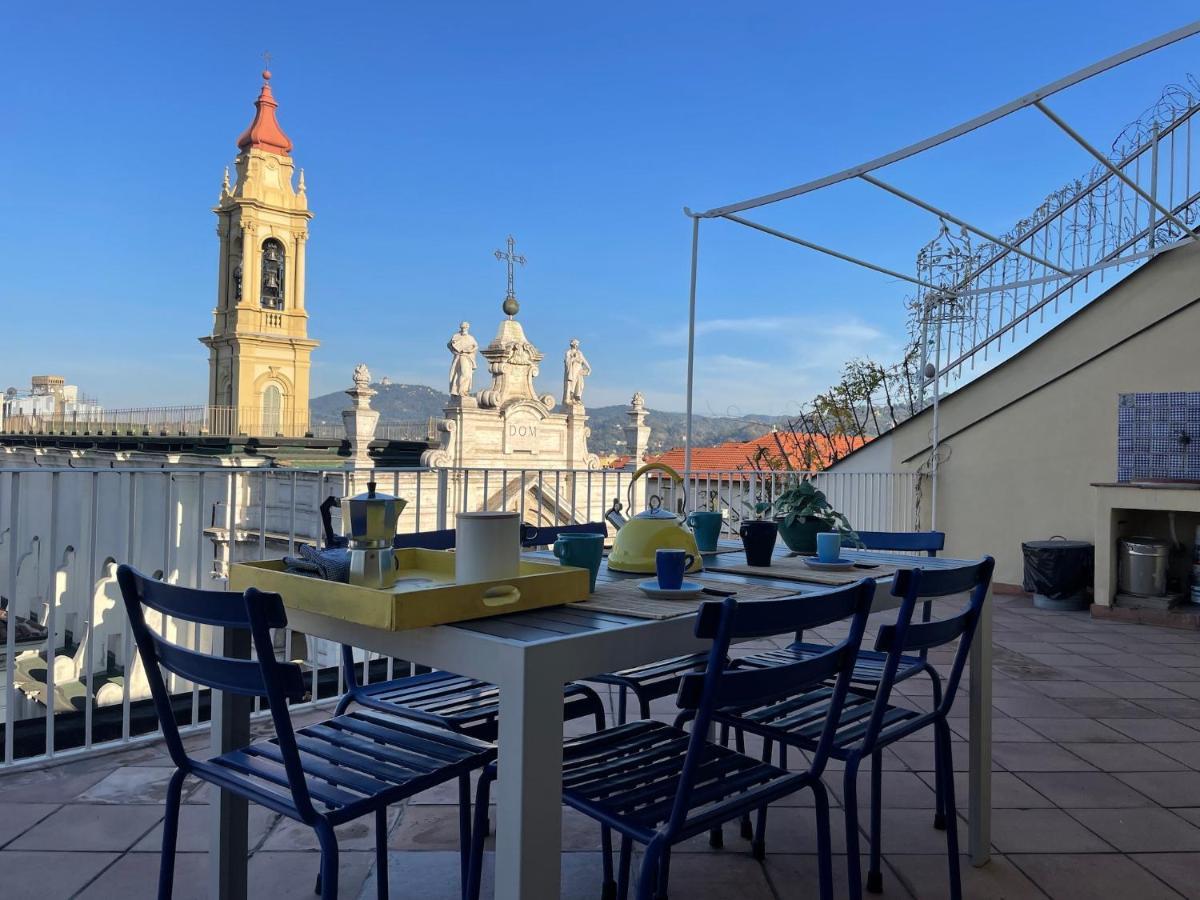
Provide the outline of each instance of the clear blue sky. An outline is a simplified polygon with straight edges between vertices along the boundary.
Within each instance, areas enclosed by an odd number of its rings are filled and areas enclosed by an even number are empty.
[[[204,402],[207,356],[195,338],[210,331],[218,255],[212,208],[238,135],[252,116],[263,49],[270,49],[280,120],[306,173],[313,219],[308,260],[309,333],[323,342],[314,357],[314,394],[347,387],[354,363],[366,361],[375,375],[445,387],[448,337],[464,317],[486,341],[499,321],[505,273],[491,254],[512,231],[530,262],[517,282],[527,332],[547,355],[541,387],[558,392],[561,352],[578,336],[593,366],[587,400],[624,403],[639,388],[655,408],[682,408],[689,227],[680,207],[703,209],[795,184],[919,139],[1104,56],[1195,18],[1195,0],[1164,0],[1141,8],[1108,0],[994,4],[558,3],[538,4],[179,4],[81,3],[9,5],[0,37],[0,173],[0,388],[42,372],[61,373],[109,406]],[[727,223],[708,223],[700,279],[699,410],[784,413],[826,385],[847,356],[896,354],[903,340],[903,287]],[[888,173],[890,179],[987,227],[1003,231],[1090,162],[1034,113]],[[763,219],[907,272],[937,222],[895,201],[852,185],[760,214]],[[1161,86],[1194,70],[1200,39],[1193,39],[1054,101],[1054,106],[1100,145],[1155,99]]]

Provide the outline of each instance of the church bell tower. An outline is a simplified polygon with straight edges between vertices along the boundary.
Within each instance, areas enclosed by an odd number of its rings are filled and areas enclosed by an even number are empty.
[[[305,246],[312,213],[308,210],[303,169],[295,180],[292,144],[277,122],[269,71],[265,71],[253,121],[237,141],[236,182],[231,186],[227,168],[216,213],[220,247],[217,301],[212,334],[199,339],[209,350],[209,397],[211,428],[232,434],[302,436],[308,430],[310,357],[318,342],[308,338],[305,304]]]

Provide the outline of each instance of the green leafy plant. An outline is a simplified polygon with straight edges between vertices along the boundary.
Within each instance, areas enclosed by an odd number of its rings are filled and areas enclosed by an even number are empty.
[[[791,482],[774,497],[773,503],[777,518],[780,518],[785,526],[791,526],[801,519],[816,519],[831,529],[856,540],[857,535],[845,515],[833,508],[823,492],[817,489],[812,482],[804,477]]]

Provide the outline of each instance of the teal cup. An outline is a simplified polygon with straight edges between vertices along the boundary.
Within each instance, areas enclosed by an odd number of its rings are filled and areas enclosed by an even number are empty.
[[[691,527],[699,550],[703,552],[716,551],[723,522],[722,513],[714,511],[697,511],[691,513],[687,518],[687,522]]]
[[[841,535],[837,532],[821,532],[816,535],[818,561],[822,563],[835,563],[840,560],[841,542]]]
[[[589,592],[595,592],[598,573],[603,554],[604,536],[599,534],[577,534],[568,533],[560,535],[553,545],[553,552],[562,565],[574,566],[589,569]]]

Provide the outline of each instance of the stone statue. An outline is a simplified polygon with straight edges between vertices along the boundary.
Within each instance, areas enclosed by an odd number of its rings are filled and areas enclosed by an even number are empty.
[[[476,356],[478,345],[476,339],[469,334],[469,323],[464,321],[460,325],[458,333],[453,335],[447,345],[453,356],[450,372],[449,392],[451,396],[465,397],[470,395],[473,377],[477,365]]]
[[[632,397],[631,406],[635,408],[644,408],[645,404],[644,396],[641,391],[636,391]]]
[[[353,378],[354,383],[358,388],[369,387],[371,379],[368,367],[364,364],[359,364],[354,367]]]
[[[564,405],[582,404],[584,385],[584,379],[591,374],[590,366],[585,356],[579,348],[579,339],[572,339],[564,357],[564,388],[563,401]]]

